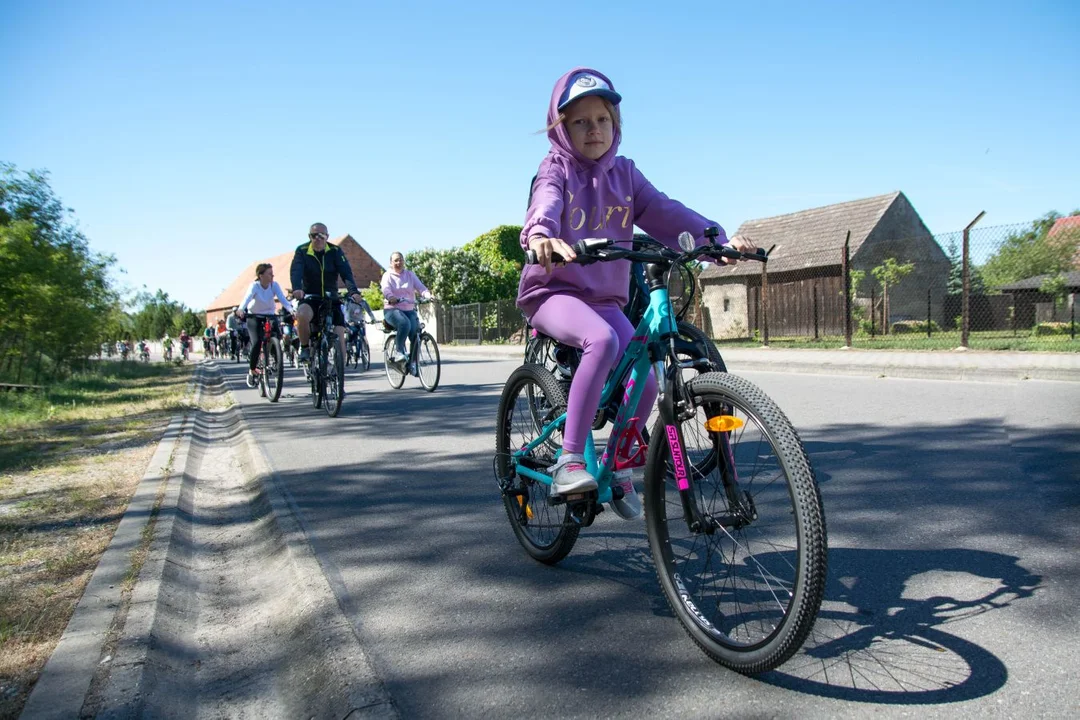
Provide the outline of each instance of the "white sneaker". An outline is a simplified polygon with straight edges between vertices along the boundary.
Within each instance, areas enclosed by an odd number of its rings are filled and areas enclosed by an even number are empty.
[[[612,487],[621,487],[623,491],[623,497],[619,499],[613,499],[610,503],[612,510],[623,519],[631,520],[641,516],[642,512],[641,500],[633,485],[631,469],[624,469],[613,472]]]
[[[580,454],[563,452],[556,463],[551,468],[553,480],[552,485],[552,493],[558,495],[565,495],[569,493],[583,493],[596,490],[598,486],[595,479],[587,470],[584,455]]]

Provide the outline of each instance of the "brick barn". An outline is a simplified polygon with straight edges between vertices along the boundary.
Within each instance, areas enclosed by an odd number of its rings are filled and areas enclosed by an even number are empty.
[[[238,306],[255,280],[255,269],[260,264],[266,262],[273,266],[275,279],[285,292],[291,291],[290,269],[295,252],[295,248],[284,253],[254,262],[236,277],[225,290],[218,295],[206,308],[206,326],[214,325],[219,319]],[[371,282],[379,283],[384,269],[351,235],[347,234],[329,243],[340,247],[348,260],[358,287],[362,289],[368,287]]]

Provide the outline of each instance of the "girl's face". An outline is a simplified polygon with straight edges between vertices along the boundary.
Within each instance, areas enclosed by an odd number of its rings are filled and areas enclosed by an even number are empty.
[[[274,278],[274,273],[272,268],[267,268],[258,277],[260,283],[264,288],[270,285]]]
[[[589,160],[597,160],[605,154],[612,145],[614,132],[613,118],[602,100],[596,96],[586,96],[572,103],[565,111],[565,122],[574,148]]]
[[[400,273],[404,268],[404,263],[403,256],[399,253],[394,253],[391,257],[391,269],[396,273]]]

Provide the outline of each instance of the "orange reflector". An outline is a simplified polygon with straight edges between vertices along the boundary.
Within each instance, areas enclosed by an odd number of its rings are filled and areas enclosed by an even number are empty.
[[[710,417],[705,423],[705,429],[711,432],[729,432],[742,427],[744,423],[741,419],[728,415]]]
[[[525,511],[527,519],[532,520],[533,518],[533,512],[530,506],[526,506],[524,500],[523,496],[519,495],[518,498],[519,506],[524,506]]]

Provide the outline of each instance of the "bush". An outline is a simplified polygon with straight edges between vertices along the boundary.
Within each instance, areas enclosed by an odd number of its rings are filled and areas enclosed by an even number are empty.
[[[1070,323],[1062,322],[1041,322],[1036,325],[1034,329],[1034,335],[1038,336],[1055,335],[1066,335],[1070,334]]]
[[[927,333],[927,322],[920,320],[905,320],[894,322],[891,327],[891,331],[896,334],[902,334]],[[930,332],[940,332],[941,329],[937,322],[930,320]]]

